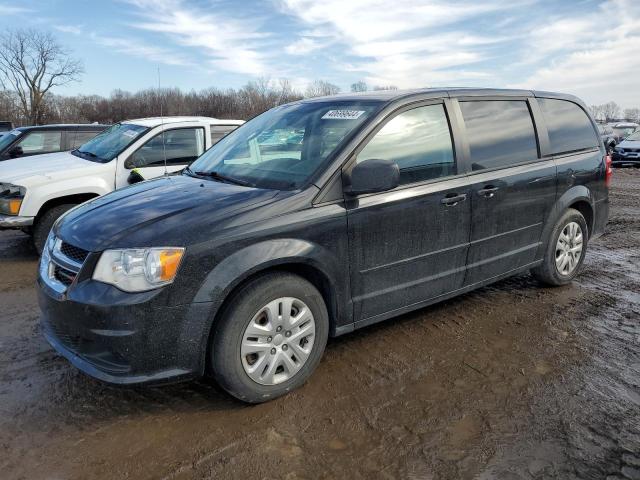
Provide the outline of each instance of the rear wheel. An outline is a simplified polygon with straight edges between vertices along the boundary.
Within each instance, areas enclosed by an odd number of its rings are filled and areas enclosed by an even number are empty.
[[[327,341],[329,324],[327,311],[322,296],[312,284],[298,276],[282,273],[273,273],[256,278],[236,292],[215,329],[212,340],[210,360],[214,376],[219,385],[236,398],[251,403],[261,403],[278,397],[302,385],[309,377],[319,363]]]
[[[45,244],[48,235],[53,225],[58,218],[72,208],[76,206],[75,204],[63,204],[51,208],[47,210],[41,215],[37,217],[33,227],[33,242],[35,247],[39,254],[41,254]]]
[[[542,264],[532,270],[532,275],[546,285],[557,286],[564,285],[571,282],[577,274],[584,260],[588,239],[588,228],[583,215],[575,209],[568,209],[556,224],[552,232]]]

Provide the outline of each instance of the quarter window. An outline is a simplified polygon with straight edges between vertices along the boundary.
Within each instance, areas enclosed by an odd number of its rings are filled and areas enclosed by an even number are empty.
[[[575,103],[564,100],[540,98],[539,103],[544,116],[548,131],[551,149],[551,154],[558,154],[581,150],[596,147],[600,144],[594,128],[587,114]]]
[[[166,165],[187,165],[192,162],[204,152],[204,129],[200,127],[195,128],[185,128],[166,131],[155,136],[134,153],[127,162],[127,168],[135,168],[159,166],[163,166],[166,160]]]
[[[62,133],[59,131],[42,131],[40,132],[31,132],[22,140],[16,145],[22,148],[24,155],[36,154],[52,152],[57,152],[61,150],[61,141]]]
[[[486,169],[506,167],[538,159],[538,150],[534,126],[527,102],[521,101],[500,100],[498,101],[469,101],[460,103],[470,149],[472,170],[476,171]]]
[[[449,125],[443,105],[431,105],[413,109],[397,115],[384,125],[358,155],[356,160],[358,163],[371,159],[380,159],[396,161],[400,170],[400,184],[406,184],[428,180],[455,174],[456,168]]]

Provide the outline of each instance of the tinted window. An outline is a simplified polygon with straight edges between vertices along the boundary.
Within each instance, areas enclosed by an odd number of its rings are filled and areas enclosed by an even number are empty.
[[[214,145],[229,133],[238,127],[235,125],[210,125],[211,139],[211,144]]]
[[[540,98],[539,103],[547,125],[548,132],[551,148],[551,153],[556,154],[562,153],[595,147],[599,145],[599,140],[588,116],[578,105],[568,101],[562,100]]]
[[[39,132],[30,132],[16,145],[21,147],[25,155],[36,154],[61,151],[61,141],[62,133],[59,131],[43,131]]]
[[[427,180],[455,174],[455,163],[450,132],[446,114],[442,105],[431,105],[410,110],[400,114],[389,121],[371,140],[358,155],[357,159],[358,163],[371,159],[394,160],[400,168],[400,183],[405,184]]]
[[[79,147],[93,138],[100,132],[96,131],[77,131],[72,142],[71,149],[75,149]]]
[[[167,165],[187,165],[201,155],[204,151],[204,129],[200,127],[196,128],[186,128],[166,131],[155,136],[140,148],[128,159],[126,167],[131,168],[139,167],[160,166],[164,165],[166,156],[166,161]]]
[[[474,101],[460,103],[471,153],[472,170],[479,170],[500,167],[506,167],[537,159],[538,155],[536,137],[533,123],[527,103],[523,101]]]

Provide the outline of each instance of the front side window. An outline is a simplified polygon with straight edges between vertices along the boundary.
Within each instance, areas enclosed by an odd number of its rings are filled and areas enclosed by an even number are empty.
[[[551,154],[559,154],[591,148],[598,146],[600,142],[593,127],[591,121],[583,109],[576,104],[569,101],[556,99],[540,98],[538,100],[547,126],[551,149]]]
[[[331,154],[337,150],[382,104],[376,101],[331,101],[319,102],[315,101],[295,103],[274,108],[244,124],[223,138],[189,167],[185,174],[194,175],[224,176],[233,181],[262,188],[289,190],[297,189],[308,183],[311,178],[325,166]]]
[[[358,155],[356,159],[357,163],[372,159],[390,160],[396,162],[400,170],[400,184],[406,184],[424,181],[455,174],[455,162],[451,136],[448,121],[443,105],[431,105],[413,109],[399,114],[386,123],[375,135]]]
[[[464,101],[460,103],[470,149],[472,170],[476,171],[486,169],[507,167],[538,159],[536,135],[532,118],[526,101],[497,100],[499,101]]]
[[[24,155],[57,152],[61,150],[61,144],[62,132],[58,131],[35,131],[27,134],[16,146],[21,147]]]
[[[148,127],[127,123],[119,123],[112,126],[82,145],[71,153],[75,155],[89,160],[101,162],[108,162],[112,160],[141,136],[148,131]]]
[[[161,166],[165,165],[165,158],[167,165],[187,165],[192,162],[204,152],[204,128],[200,127],[193,128],[184,128],[165,131],[155,136],[140,148],[126,161],[126,168],[135,168]]]

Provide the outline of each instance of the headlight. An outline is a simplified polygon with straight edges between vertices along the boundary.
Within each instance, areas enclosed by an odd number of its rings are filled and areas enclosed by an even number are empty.
[[[138,292],[151,290],[172,283],[176,275],[184,253],[184,248],[169,247],[161,248],[129,249],[107,250],[103,252],[93,273],[93,279],[99,281],[113,285],[122,290],[129,292]]]
[[[26,191],[24,187],[4,183],[0,183],[0,214],[11,215],[18,215]]]

